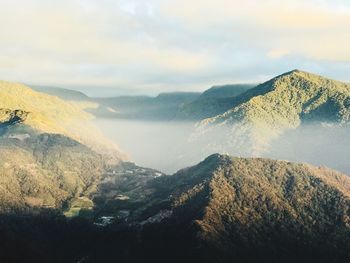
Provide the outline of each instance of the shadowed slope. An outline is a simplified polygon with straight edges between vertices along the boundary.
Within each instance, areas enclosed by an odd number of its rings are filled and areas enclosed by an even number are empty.
[[[265,159],[234,158],[224,155],[212,155],[198,165],[180,171],[173,176],[162,178],[153,186],[161,192],[167,192],[171,199],[171,205],[157,213],[165,215],[158,226],[149,225],[144,232],[145,243],[152,239],[155,244],[153,248],[160,244],[170,254],[174,246],[179,246],[184,254],[178,257],[191,257],[196,262],[231,262],[235,260],[239,262],[296,262],[310,262],[315,259],[321,262],[339,262],[350,258],[350,198],[350,179],[343,174],[324,168],[315,167],[308,165]]]

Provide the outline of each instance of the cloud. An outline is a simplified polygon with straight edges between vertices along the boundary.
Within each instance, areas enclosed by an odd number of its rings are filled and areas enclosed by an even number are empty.
[[[335,61],[350,62],[350,50],[344,46],[350,36],[350,3],[343,1],[322,1],[318,0],[304,1],[299,0],[293,1],[285,1],[269,0],[265,1],[249,0],[245,1],[229,0],[216,1],[212,0],[195,0],[191,1],[177,0],[163,5],[163,9],[166,14],[199,31],[209,29],[225,27],[225,34],[221,34],[223,39],[242,42],[241,46],[266,50],[269,58],[272,50],[287,50],[291,53],[314,59]],[[230,31],[236,40],[230,39]]]
[[[267,56],[270,58],[274,59],[281,58],[289,54],[291,52],[287,49],[280,48],[282,49],[275,49],[268,52]]]
[[[296,67],[347,80],[350,63],[350,49],[346,46],[350,35],[350,5],[348,1],[294,0],[279,1],[275,0],[249,0],[245,1],[231,0],[151,0],[147,1],[135,0],[54,0],[50,1],[38,0],[22,0],[0,1],[0,77],[4,79],[42,84],[71,86],[77,85],[112,86],[140,88],[146,91],[152,87],[163,89],[178,89],[205,88],[209,85],[228,82],[257,81]]]

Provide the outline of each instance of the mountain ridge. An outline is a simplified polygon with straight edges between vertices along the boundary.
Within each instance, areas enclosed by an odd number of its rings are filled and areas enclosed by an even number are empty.
[[[245,140],[247,145],[252,148],[253,155],[262,152],[267,151],[270,141],[278,137],[286,131],[291,129],[295,129],[307,122],[327,122],[342,125],[348,124],[350,120],[350,84],[340,82],[332,80],[316,75],[298,70],[294,70],[278,76],[256,87],[251,89],[237,97],[238,103],[231,109],[222,114],[201,121],[198,129],[199,133],[204,133],[213,129],[215,134],[215,127],[226,126],[228,129],[228,141],[234,141],[244,131],[249,134]]]
[[[60,262],[82,257],[86,262],[108,262],[118,257],[121,262],[137,262],[143,261],[164,262],[164,257],[170,262],[219,262],[223,263],[235,261],[251,263],[262,262],[336,262],[347,262],[350,258],[350,178],[334,170],[298,163],[261,158],[243,158],[220,154],[213,154],[198,164],[181,170],[170,176],[162,175],[135,186],[145,196],[144,203],[146,207],[141,209],[134,206],[140,205],[137,200],[133,204],[126,196],[116,193],[118,200],[114,200],[114,209],[123,211],[123,216],[106,225],[93,225],[79,218],[66,221],[61,218],[46,216],[21,217],[11,216],[0,222],[1,239],[12,249],[16,249],[17,239],[24,243],[20,246],[28,257],[35,258],[37,251],[27,246],[40,237],[39,247],[45,248],[41,254],[41,262]],[[73,245],[75,249],[68,255],[62,252],[62,248],[68,248]],[[126,183],[120,188],[112,188],[113,193],[116,189],[122,190],[130,184]],[[6,251],[5,255],[11,258],[15,257]],[[85,241],[76,243],[75,239],[81,241],[83,236]],[[53,237],[47,238],[48,231]],[[111,180],[116,174],[111,172]],[[131,167],[126,165],[126,172]]]
[[[3,122],[11,115],[21,111],[26,113],[26,118],[22,120],[22,124],[25,124],[35,130],[45,133],[51,133],[62,134],[88,145],[95,150],[100,152],[104,151],[115,152],[120,152],[118,146],[104,138],[101,132],[92,122],[94,116],[84,110],[78,105],[63,100],[55,96],[48,95],[43,93],[37,92],[22,84],[0,81],[0,121]],[[94,138],[91,138],[92,134]]]
[[[144,232],[143,240],[146,244],[149,239],[156,243],[153,248],[164,246],[165,254],[170,253],[173,242],[164,244],[165,240],[177,240],[182,249],[188,252],[183,257],[193,256],[195,262],[231,262],[234,258],[242,262],[293,262],[297,260],[308,262],[317,258],[318,262],[340,262],[349,256],[348,250],[350,227],[349,207],[350,179],[345,175],[330,169],[303,164],[260,158],[243,158],[214,154],[195,166],[181,170],[175,175],[157,180],[168,190],[172,205],[158,209],[158,215],[163,217],[154,226],[149,219]],[[151,234],[157,229],[160,233]]]

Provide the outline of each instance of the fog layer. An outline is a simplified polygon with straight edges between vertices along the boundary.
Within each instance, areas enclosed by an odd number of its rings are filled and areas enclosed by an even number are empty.
[[[159,122],[111,119],[99,119],[95,121],[104,133],[108,137],[118,144],[131,160],[139,165],[156,169],[169,174],[186,167],[195,164],[212,153],[227,153],[234,156],[253,157],[265,157],[300,162],[306,162],[315,165],[326,166],[350,174],[350,129],[345,127],[320,125],[306,125],[295,130],[288,131],[278,138],[272,141],[264,151],[258,152],[252,142],[249,131],[242,129],[238,126],[223,126],[213,132],[199,134],[194,122]]]
[[[271,151],[268,156],[277,159],[284,159],[296,162],[306,162],[314,165],[325,166],[332,168],[350,175],[350,126],[326,125],[304,125],[303,127],[287,132],[271,144]]]
[[[123,151],[127,154],[130,160],[142,166],[157,169],[166,173],[172,173],[180,169],[195,163],[193,160],[185,159],[183,156],[192,151],[188,139],[194,128],[194,123],[190,122],[174,122],[140,121],[129,120],[109,119],[97,119],[96,122],[104,133],[108,137],[118,144]]]

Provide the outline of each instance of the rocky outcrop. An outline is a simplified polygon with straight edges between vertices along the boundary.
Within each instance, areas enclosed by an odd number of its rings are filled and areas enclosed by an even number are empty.
[[[27,117],[29,114],[29,112],[21,110],[0,109],[0,135],[6,132],[6,130],[10,127],[19,123],[23,123],[27,118]]]

